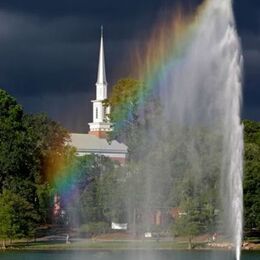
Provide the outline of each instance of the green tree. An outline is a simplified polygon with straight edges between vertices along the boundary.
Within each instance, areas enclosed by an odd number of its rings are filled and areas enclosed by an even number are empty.
[[[4,190],[0,197],[0,237],[4,240],[9,239],[11,240],[15,238],[28,238],[34,236],[35,229],[39,219],[39,217],[37,213],[34,209],[32,204],[27,201],[22,197],[12,192],[13,191]],[[3,246],[5,246],[5,242],[3,242]]]
[[[97,188],[99,202],[103,209],[104,219],[109,222],[125,223],[127,218],[126,203],[124,199],[126,195],[125,182],[125,169],[117,165],[113,166],[115,167],[109,169],[98,181],[98,190]]]
[[[23,118],[23,124],[27,134],[29,140],[32,146],[32,152],[34,156],[34,163],[38,172],[40,179],[42,179],[38,181],[44,181],[52,178],[53,172],[58,170],[62,165],[66,164],[66,162],[71,160],[75,154],[75,150],[69,146],[67,144],[69,140],[69,134],[67,130],[63,128],[60,124],[50,119],[44,114],[37,114],[35,115],[25,115]]]
[[[52,223],[52,209],[54,194],[55,190],[54,189],[48,182],[43,182],[45,183],[38,184],[36,185],[37,189],[36,188],[37,198],[37,210],[40,216],[40,220],[42,224]]]
[[[126,79],[120,79],[113,87],[111,95],[109,99],[104,103],[111,106],[111,110],[110,119],[113,125],[113,130],[110,135],[111,140],[115,139],[126,144],[128,148],[129,161],[132,159],[136,161],[140,159],[141,154],[144,152],[143,148],[147,146],[149,142],[145,143],[143,142],[148,140],[142,136],[147,135],[146,129],[149,128],[149,124],[154,124],[152,120],[155,116],[155,112],[159,110],[159,105],[156,98],[147,90],[147,86],[138,80],[128,78]],[[154,113],[150,113],[152,109]]]
[[[173,226],[173,234],[178,236],[180,235],[189,237],[188,238],[188,248],[191,249],[193,248],[192,241],[193,237],[197,235],[201,232],[201,227],[200,216],[201,212],[196,201],[192,200],[187,200],[182,206],[182,211],[183,211],[181,216],[177,218]]]
[[[35,181],[37,173],[37,164],[36,166],[33,150],[33,144],[30,140],[27,130],[23,123],[24,114],[21,106],[6,92],[0,89],[0,133],[1,137],[0,144],[0,192],[4,189],[8,189],[21,196],[33,204],[35,203],[36,193]]]
[[[113,124],[113,131],[110,135],[110,139],[115,139],[121,142],[124,142],[128,147],[130,154],[132,149],[134,149],[137,145],[136,141],[138,140],[138,133],[133,130],[137,130],[136,127],[138,124],[138,101],[139,96],[138,93],[143,89],[143,84],[137,80],[131,79],[121,79],[114,85],[110,97],[107,102],[111,107],[110,119]]]
[[[71,188],[74,192],[74,198],[71,200],[66,202],[66,206],[70,216],[72,224],[83,224],[91,222],[109,222],[114,214],[115,208],[113,205],[112,199],[117,189],[117,178],[115,172],[120,166],[107,157],[95,155],[87,155],[75,158],[72,166],[69,170],[73,169],[74,175],[70,183]],[[63,191],[61,191],[62,196]]]
[[[46,216],[48,209],[44,209],[47,205],[47,199],[53,194],[46,194],[52,190],[48,183],[53,178],[54,172],[59,170],[63,166],[65,162],[70,160],[75,154],[75,150],[67,145],[69,138],[69,134],[61,125],[50,119],[45,115],[28,115],[24,114],[22,107],[17,103],[15,99],[6,92],[0,89],[0,133],[1,137],[0,144],[0,193],[3,189],[7,189],[20,196],[33,205],[42,215],[42,219],[43,223],[47,220]]]
[[[69,139],[69,135],[67,130],[63,128],[60,124],[50,119],[45,114],[38,114],[34,115],[25,115],[23,118],[23,124],[26,130],[29,141],[31,145],[32,162],[34,167],[35,205],[41,216],[41,221],[44,223],[51,223],[51,209],[54,192],[54,187],[49,183],[53,183],[53,179],[56,173],[60,171],[66,165],[74,159],[75,155],[75,149],[67,145]]]
[[[247,229],[251,229],[255,228],[260,229],[260,122],[257,122],[246,120],[244,122],[244,134],[245,150],[244,157],[245,161],[244,166],[244,190],[245,222],[245,226]]]
[[[139,81],[133,79],[127,78],[129,79],[120,79],[113,87],[112,92],[108,100],[108,104],[111,105],[111,112],[110,116],[112,121],[114,124],[115,128],[112,134],[115,136],[122,135],[121,130],[122,127],[127,129],[127,128],[131,127],[135,120],[137,116],[137,112],[141,92],[144,92],[144,85]]]
[[[22,123],[23,116],[23,112],[21,106],[17,104],[14,98],[10,96],[4,91],[0,89],[0,133],[1,137],[0,144],[0,190],[2,189],[5,182],[10,176],[15,177],[21,177],[24,179],[31,179],[31,173],[30,168],[31,164],[29,159],[30,156],[27,152],[28,144],[26,141],[26,131]]]

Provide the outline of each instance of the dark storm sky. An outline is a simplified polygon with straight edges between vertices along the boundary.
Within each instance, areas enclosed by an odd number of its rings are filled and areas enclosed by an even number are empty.
[[[90,100],[95,97],[95,85],[97,70],[98,54],[100,35],[100,25],[103,24],[105,29],[105,43],[107,75],[110,86],[119,78],[129,76],[131,71],[128,56],[135,44],[143,38],[148,37],[152,26],[157,22],[159,10],[170,10],[179,2],[187,8],[192,10],[202,0],[109,0],[105,1],[99,0],[46,0],[42,1],[30,0],[0,0],[0,87],[5,89],[19,101],[28,113],[44,112],[61,123],[71,131],[88,131],[87,123],[91,120],[92,110]],[[241,38],[245,62],[244,106],[243,117],[249,119],[260,120],[260,72],[260,0],[235,0],[234,7],[239,34]]]

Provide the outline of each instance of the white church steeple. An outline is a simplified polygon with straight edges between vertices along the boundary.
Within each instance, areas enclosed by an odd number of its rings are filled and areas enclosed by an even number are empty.
[[[93,100],[93,119],[92,123],[89,123],[90,130],[89,133],[97,136],[101,138],[105,137],[107,132],[111,131],[111,124],[108,120],[107,115],[109,112],[109,108],[103,105],[103,101],[107,99],[107,83],[106,79],[105,62],[104,46],[103,33],[103,26],[101,26],[101,35],[100,46],[99,57],[98,70],[96,86],[96,100]]]

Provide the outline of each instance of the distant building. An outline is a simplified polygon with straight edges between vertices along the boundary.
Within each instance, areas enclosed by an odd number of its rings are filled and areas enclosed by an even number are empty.
[[[88,134],[80,133],[70,133],[71,141],[70,145],[74,146],[77,150],[78,156],[82,156],[88,154],[95,154],[107,156],[113,160],[117,161],[121,164],[125,163],[127,155],[127,147],[126,145],[115,140],[108,142],[106,139],[108,133],[112,131],[112,125],[109,120],[108,115],[110,112],[110,107],[106,107],[103,103],[107,98],[107,86],[105,64],[104,44],[103,39],[103,29],[101,26],[101,36],[99,58],[98,71],[96,87],[96,99],[92,100],[93,106],[93,119],[89,126],[90,130]]]

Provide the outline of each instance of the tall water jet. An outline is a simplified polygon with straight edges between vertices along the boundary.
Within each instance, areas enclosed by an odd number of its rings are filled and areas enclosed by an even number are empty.
[[[139,105],[138,115],[142,129],[139,133],[141,137],[140,148],[136,153],[136,158],[141,158],[136,170],[141,176],[141,186],[144,192],[140,196],[137,203],[132,201],[129,205],[130,209],[136,208],[147,217],[153,211],[181,207],[187,211],[182,213],[189,216],[189,206],[198,211],[206,210],[216,217],[214,224],[208,224],[213,229],[220,232],[235,248],[236,260],[240,259],[240,251],[242,235],[242,202],[243,198],[242,185],[243,161],[243,129],[240,118],[242,77],[242,58],[240,44],[236,29],[232,7],[232,0],[206,0],[195,15],[184,17],[179,13],[175,14],[172,22],[162,22],[153,35],[146,51],[146,59],[143,59],[144,50],[140,53],[141,67],[138,73],[147,86],[137,92]],[[147,231],[152,228],[146,222],[143,229]],[[180,191],[178,187],[179,182],[183,183]],[[141,191],[136,189],[135,197]]]

